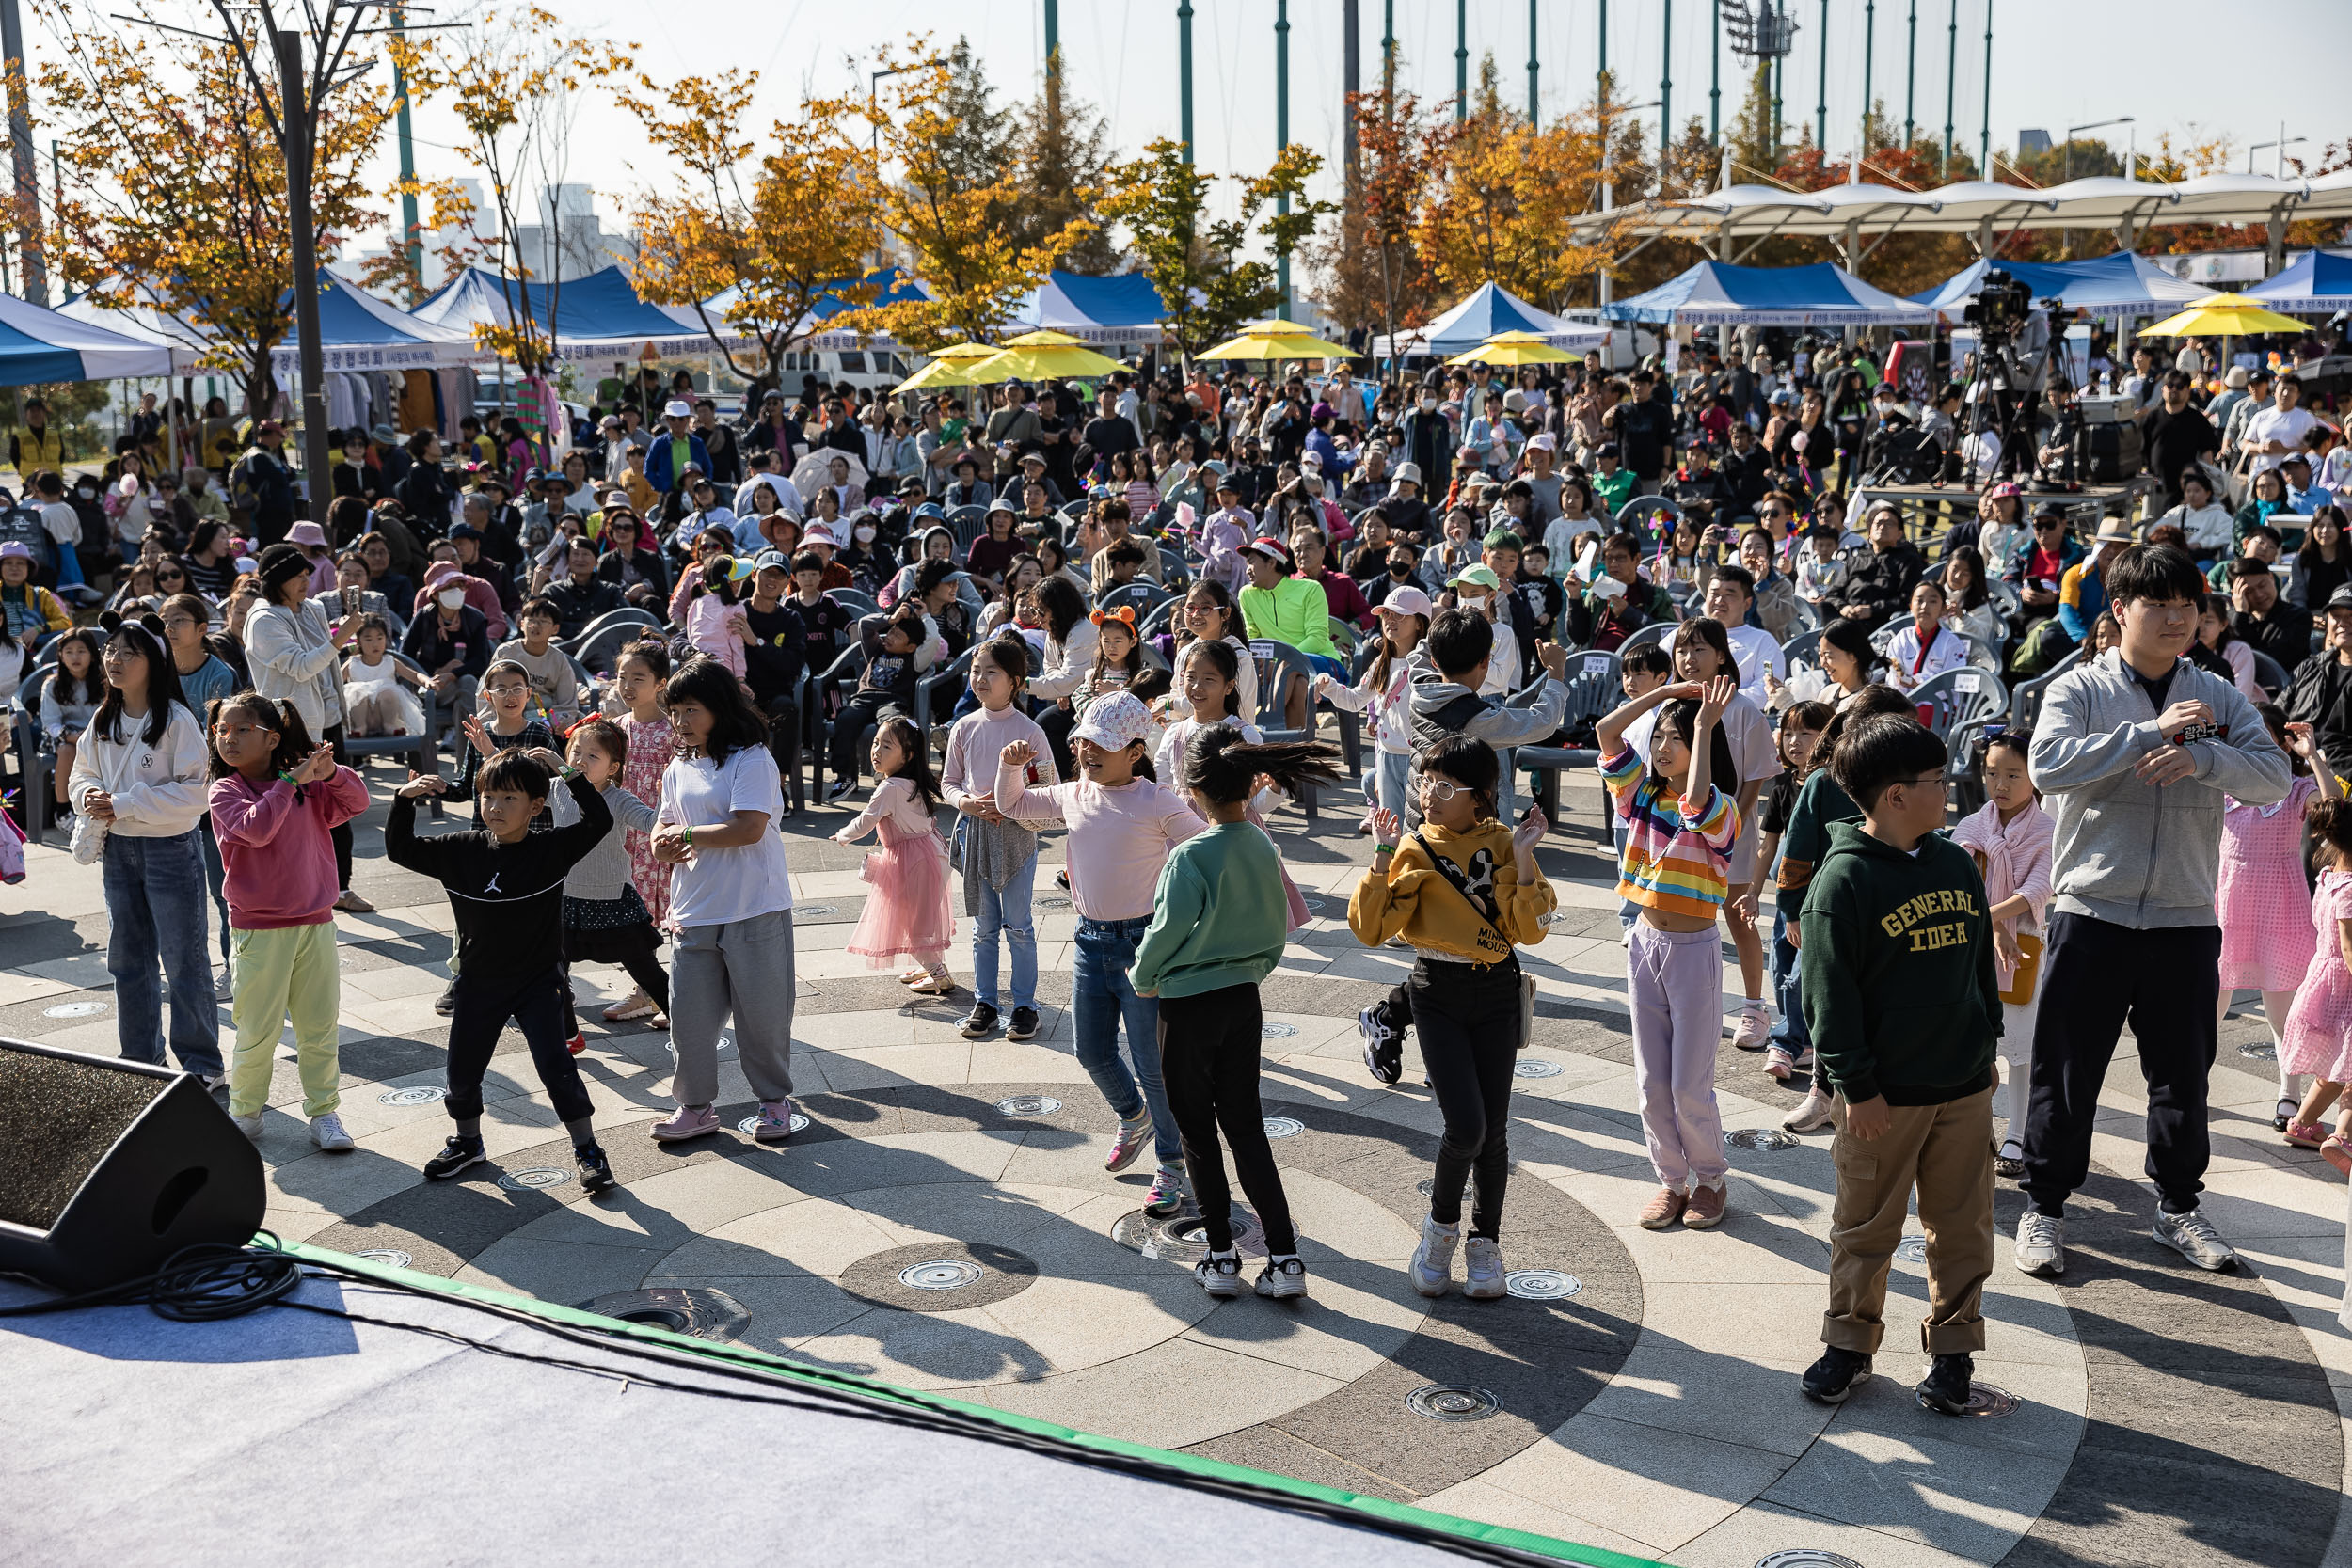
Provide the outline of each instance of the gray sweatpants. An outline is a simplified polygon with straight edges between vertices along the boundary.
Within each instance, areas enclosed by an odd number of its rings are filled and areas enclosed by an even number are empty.
[[[732,923],[686,927],[676,937],[672,962],[672,1041],[677,1057],[672,1096],[682,1106],[712,1104],[718,1094],[717,1037],[732,1012],[738,1055],[752,1089],[762,1102],[785,1099],[791,1094],[791,1031],[797,988],[791,914],[787,909]]]

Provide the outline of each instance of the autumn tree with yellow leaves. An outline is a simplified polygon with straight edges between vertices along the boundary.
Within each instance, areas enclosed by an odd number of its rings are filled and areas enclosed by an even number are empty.
[[[272,71],[267,98],[257,92],[233,43],[143,27],[119,32],[93,11],[60,0],[36,9],[61,47],[32,73],[33,97],[44,111],[36,134],[55,141],[59,188],[45,249],[69,286],[108,309],[150,308],[184,322],[202,344],[204,364],[239,380],[250,410],[268,410],[278,393],[270,356],[294,335],[293,245],[286,166],[271,125],[278,114]],[[394,111],[389,87],[364,77],[337,87],[330,112],[321,117],[312,179],[313,239],[323,264],[350,238],[383,222],[362,175]],[[248,51],[264,48],[249,35],[242,40]]]
[[[477,341],[534,374],[557,357],[552,325],[560,325],[561,269],[550,268],[545,283],[546,321],[531,309],[528,285],[539,273],[520,244],[526,198],[567,182],[571,137],[586,90],[628,71],[634,46],[586,40],[548,10],[529,7],[485,10],[464,29],[386,36],[415,102],[443,101],[461,127],[457,155],[482,174],[496,228],[484,233],[469,204],[450,181],[417,187],[435,199],[436,228],[449,223],[462,235],[442,256],[453,267],[481,262],[500,279],[508,321],[476,327]],[[548,213],[548,242],[562,254],[561,210]]]
[[[712,78],[690,76],[661,89],[647,79],[618,96],[644,126],[648,142],[669,153],[682,178],[640,196],[631,212],[640,235],[630,277],[642,296],[661,306],[691,307],[734,373],[768,386],[777,384],[785,356],[818,329],[818,308],[835,300],[855,308],[870,307],[879,292],[866,271],[881,241],[884,197],[873,156],[847,132],[853,110],[840,101],[810,100],[792,119],[775,119],[764,144],[746,134],[743,123],[755,79],[733,70]]]
[[[1438,134],[1430,179],[1422,187],[1411,223],[1411,245],[1439,296],[1458,299],[1490,279],[1545,310],[1556,311],[1567,306],[1572,291],[1609,260],[1608,246],[1574,244],[1566,237],[1569,223],[1594,205],[1599,181],[1599,142],[1594,128],[1566,120],[1538,129],[1501,104],[1492,58],[1487,59],[1466,119]]]

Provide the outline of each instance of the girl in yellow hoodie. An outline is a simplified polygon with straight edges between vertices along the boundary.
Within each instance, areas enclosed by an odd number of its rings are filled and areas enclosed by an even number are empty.
[[[1506,1292],[1498,1236],[1508,1164],[1506,1121],[1519,1028],[1522,981],[1515,946],[1541,942],[1556,895],[1533,858],[1548,824],[1533,808],[1515,832],[1495,818],[1499,769],[1495,752],[1486,742],[1454,735],[1424,755],[1415,784],[1423,816],[1422,829],[1407,835],[1398,816],[1384,809],[1374,814],[1375,859],[1350,899],[1350,928],[1368,947],[1400,936],[1418,955],[1407,984],[1427,1072],[1445,1121],[1422,1237],[1409,1266],[1414,1286],[1423,1296],[1441,1296],[1450,1287],[1465,1186],[1474,1172],[1476,1184],[1466,1258],[1465,1295],[1491,1299]]]

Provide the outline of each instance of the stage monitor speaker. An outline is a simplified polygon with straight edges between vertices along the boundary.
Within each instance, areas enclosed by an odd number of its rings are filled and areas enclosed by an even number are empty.
[[[163,1069],[0,1037],[0,1270],[24,1274],[70,1293],[91,1291],[151,1274],[181,1248],[206,1242],[240,1245],[250,1241],[264,1216],[267,1182],[260,1155],[198,1079]]]

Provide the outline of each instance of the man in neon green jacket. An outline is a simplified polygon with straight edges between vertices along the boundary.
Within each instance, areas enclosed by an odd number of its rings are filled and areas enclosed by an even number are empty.
[[[1239,549],[1249,578],[1238,596],[1248,638],[1284,642],[1300,649],[1317,673],[1327,673],[1342,683],[1351,678],[1344,663],[1337,657],[1329,634],[1327,599],[1321,582],[1294,576],[1294,562],[1288,547],[1279,539],[1263,536]],[[1307,726],[1308,682],[1293,682],[1287,697],[1283,726],[1296,731]]]

